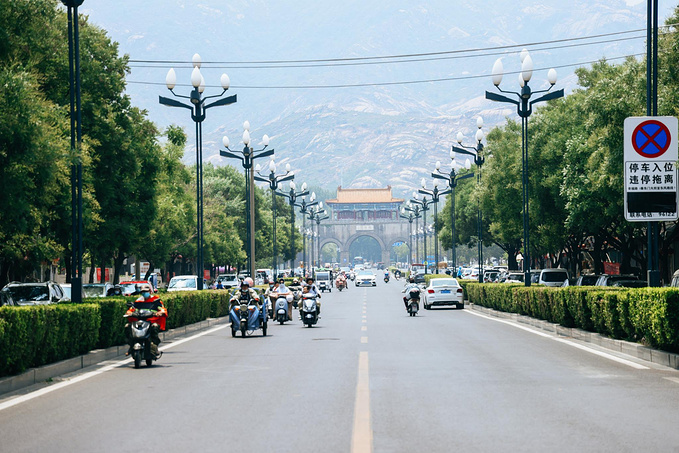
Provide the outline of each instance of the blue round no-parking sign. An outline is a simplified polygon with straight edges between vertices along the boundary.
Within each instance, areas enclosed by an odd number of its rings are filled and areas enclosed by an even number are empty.
[[[634,130],[632,134],[632,144],[635,151],[640,155],[647,158],[656,158],[662,156],[669,148],[671,141],[671,135],[669,130],[665,124],[655,120],[648,120],[639,124]]]

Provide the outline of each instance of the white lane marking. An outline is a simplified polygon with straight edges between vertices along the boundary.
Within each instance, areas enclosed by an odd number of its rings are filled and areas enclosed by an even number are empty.
[[[569,340],[552,336],[552,335],[537,331],[533,329],[519,325],[512,322],[477,313],[471,310],[463,310],[464,312],[498,322],[504,323],[509,325],[543,337],[551,339],[599,356],[640,370],[646,370],[650,368],[628,360],[579,344]]]
[[[367,326],[362,326],[361,330],[363,331],[367,331]]]
[[[368,343],[368,337],[366,336],[362,336],[361,339],[361,343],[365,344]]]
[[[111,363],[96,370],[89,372],[83,374],[67,380],[15,398],[2,403],[0,403],[0,411],[7,409],[14,406],[31,400],[68,386],[72,385],[112,370],[128,363],[132,359],[129,357],[123,360]],[[159,350],[163,351],[205,335],[210,334],[230,326],[230,323],[206,331],[159,348]]]
[[[664,379],[671,381],[675,383],[679,384],[679,378],[671,377],[664,377]]]
[[[354,420],[352,433],[351,450],[352,453],[372,453],[372,448],[373,434],[371,426],[370,413],[369,373],[369,367],[368,352],[362,350],[359,355],[358,377],[356,391],[356,395],[354,413]]]

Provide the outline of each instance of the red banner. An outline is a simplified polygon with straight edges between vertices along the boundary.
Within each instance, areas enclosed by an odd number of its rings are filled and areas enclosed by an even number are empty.
[[[605,262],[603,263],[604,267],[604,272],[605,274],[614,275],[620,275],[620,263]]]
[[[96,282],[101,282],[101,268],[96,268]],[[110,281],[110,268],[105,268],[105,281],[108,282]]]

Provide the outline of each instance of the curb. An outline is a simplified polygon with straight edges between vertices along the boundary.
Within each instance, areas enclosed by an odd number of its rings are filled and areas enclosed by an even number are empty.
[[[679,354],[659,350],[638,344],[622,340],[618,340],[603,336],[597,333],[585,331],[577,328],[568,328],[561,325],[514,313],[507,313],[468,303],[468,306],[473,310],[481,312],[490,316],[506,319],[540,329],[554,334],[558,336],[567,337],[587,343],[599,346],[606,349],[624,354],[646,361],[679,370]]]
[[[119,345],[103,349],[95,350],[83,355],[35,368],[30,369],[19,375],[0,378],[0,396],[38,383],[42,383],[61,375],[77,371],[96,364],[122,356],[127,352],[128,345]],[[160,337],[163,342],[184,335],[207,329],[213,326],[229,322],[229,315],[219,318],[212,318],[189,325],[161,332]]]

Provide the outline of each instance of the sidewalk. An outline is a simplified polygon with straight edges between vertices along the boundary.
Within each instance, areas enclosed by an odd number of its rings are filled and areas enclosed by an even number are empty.
[[[672,353],[659,350],[646,346],[622,340],[618,340],[603,336],[597,333],[585,331],[577,328],[569,328],[556,324],[517,314],[498,311],[466,302],[470,309],[481,312],[489,316],[511,320],[515,322],[525,324],[563,337],[567,337],[587,343],[593,344],[608,350],[614,351],[656,364],[672,368],[679,370],[679,354]]]
[[[84,355],[35,368],[30,369],[19,375],[0,378],[0,395],[15,391],[39,383],[46,382],[57,376],[73,372],[109,360],[123,356],[127,351],[129,345],[120,345],[104,349],[94,350]],[[193,324],[162,332],[160,336],[163,342],[188,334],[207,329],[211,327],[229,322],[229,316],[219,318],[212,318]]]

